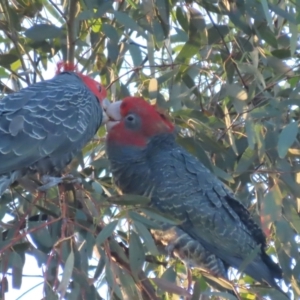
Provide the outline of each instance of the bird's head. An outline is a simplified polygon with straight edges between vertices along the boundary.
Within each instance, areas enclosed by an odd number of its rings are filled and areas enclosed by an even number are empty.
[[[128,97],[120,101],[115,102],[109,105],[106,110],[106,113],[109,119],[107,126],[108,135],[107,136],[107,143],[114,143],[126,146],[145,147],[151,137],[164,133],[173,133],[174,129],[174,125],[168,120],[166,116],[162,113],[154,106],[146,102],[143,98],[135,97]]]
[[[108,101],[106,97],[107,97],[107,92],[104,86],[92,78],[79,72],[77,68],[74,64],[67,62],[58,62],[57,65],[56,75],[57,75],[63,72],[73,72],[77,74],[82,80],[85,84],[92,92],[97,98],[100,102],[102,104]]]

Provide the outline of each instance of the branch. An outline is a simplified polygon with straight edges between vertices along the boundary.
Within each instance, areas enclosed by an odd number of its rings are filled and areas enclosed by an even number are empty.
[[[2,82],[0,80],[0,89],[2,93],[7,94],[14,93],[15,91],[10,88]]]
[[[74,25],[76,16],[78,11],[77,8],[78,0],[70,0],[69,3],[67,19],[66,25],[67,23],[67,62],[71,64],[72,65],[74,65],[75,51],[75,39],[76,41],[75,34]]]

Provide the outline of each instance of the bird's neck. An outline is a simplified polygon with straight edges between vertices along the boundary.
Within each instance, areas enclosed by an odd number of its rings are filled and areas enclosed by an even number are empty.
[[[155,167],[156,158],[163,156],[164,154],[177,145],[175,141],[175,136],[172,134],[161,134],[155,136],[149,140],[146,147],[123,146],[111,143],[107,145],[107,154],[110,161],[112,174],[116,183],[121,190],[125,193],[137,194],[149,196],[151,188],[150,179],[152,175],[152,172]],[[154,184],[153,179],[152,182]]]

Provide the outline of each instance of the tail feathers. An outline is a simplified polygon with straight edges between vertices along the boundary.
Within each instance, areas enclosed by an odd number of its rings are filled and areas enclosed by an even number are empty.
[[[282,279],[283,277],[282,271],[279,265],[273,261],[271,257],[266,254],[264,250],[262,250],[261,256],[257,259],[254,261],[248,266],[249,270],[246,267],[246,272],[247,274],[247,270],[249,275],[255,279],[259,281],[263,281],[267,283],[272,287],[276,288],[277,289],[279,288],[274,278],[278,279]]]
[[[264,252],[263,251],[260,257],[260,258],[253,261],[246,267],[245,272],[245,273],[249,275],[256,280],[260,282],[264,282],[278,291],[282,293],[285,297],[284,299],[289,299],[288,295],[279,287],[274,278],[278,279],[282,279],[283,278],[282,271],[278,264],[277,264]]]
[[[273,273],[263,261],[259,260],[255,260],[246,267],[245,272],[245,273],[249,275],[256,280],[260,282],[265,282],[272,287],[277,289],[279,288],[275,280],[276,277],[275,277]]]
[[[269,270],[272,274],[274,278],[278,279],[282,279],[283,277],[282,270],[279,265],[272,260],[272,258],[263,251],[261,256],[263,261],[268,268]]]
[[[262,283],[265,282],[270,286],[282,292],[274,279],[282,279],[282,271],[280,267],[263,251],[253,260],[245,267],[244,272],[250,276],[257,281]],[[231,265],[239,268],[243,260],[237,259],[231,255],[227,261]]]
[[[19,171],[15,171],[9,174],[1,175],[0,176],[0,196],[4,193],[6,189],[20,177],[20,173]]]

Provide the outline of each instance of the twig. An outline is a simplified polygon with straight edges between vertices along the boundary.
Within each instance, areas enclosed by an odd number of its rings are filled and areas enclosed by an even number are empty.
[[[222,41],[225,48],[228,53],[229,57],[229,59],[232,55],[226,43],[222,34],[219,29],[216,25],[209,11],[207,9],[206,12],[211,22],[217,31]],[[248,86],[245,82],[238,68],[236,63],[232,60],[232,62],[237,73],[245,89],[248,91]]]
[[[27,70],[26,65],[23,58],[22,54],[20,50],[18,39],[18,34],[14,29],[10,16],[8,9],[9,5],[7,0],[2,3],[3,5],[4,14],[7,21],[10,32],[9,31],[5,31],[6,36],[11,40],[18,54],[22,67],[23,71],[24,71],[27,84],[28,85],[30,85],[30,79],[29,74],[25,71]]]
[[[54,1],[50,0],[49,1],[49,3],[56,9],[63,19],[67,22],[67,19],[65,14],[58,6]]]

